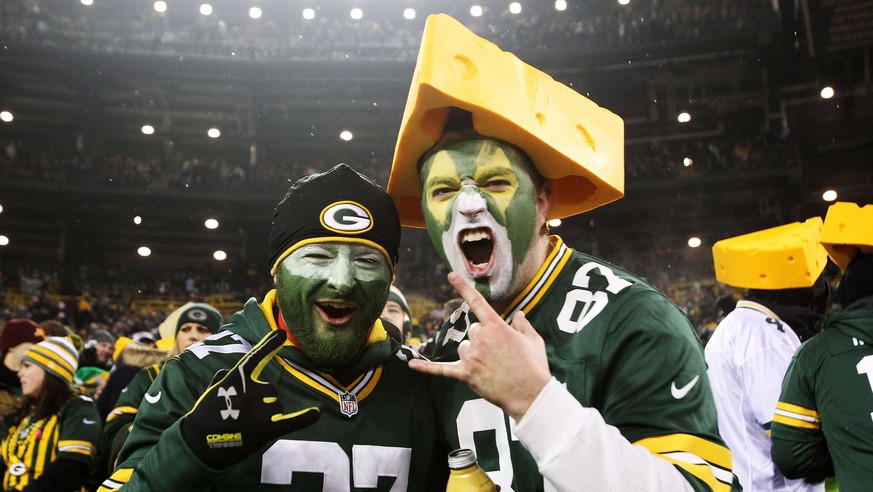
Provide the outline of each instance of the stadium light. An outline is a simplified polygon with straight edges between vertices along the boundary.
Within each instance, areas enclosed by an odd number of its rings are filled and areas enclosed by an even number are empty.
[[[218,228],[219,226],[219,221],[213,218],[209,218],[204,222],[204,226],[208,229],[209,229],[213,230]]]
[[[136,225],[140,225],[142,222],[142,217],[138,215],[133,218],[133,223]]]
[[[201,15],[207,16],[211,15],[213,12],[213,8],[210,4],[206,3],[200,5],[199,11]]]
[[[516,2],[512,2],[509,7],[509,11],[513,14],[517,14],[521,13],[522,9],[522,7],[520,3]]]
[[[618,0],[618,3],[621,5],[628,5],[630,2],[630,0]]]
[[[359,20],[363,18],[363,13],[362,9],[356,7],[351,9],[350,13],[350,17],[355,20]]]
[[[1,112],[0,113],[0,119],[4,122],[8,123],[13,121],[14,117],[12,113],[8,111],[3,111]]]
[[[483,9],[480,5],[475,5],[470,8],[470,14],[474,17],[479,17],[483,15]]]
[[[693,164],[693,160],[689,157],[685,157],[683,160],[683,164],[685,167],[689,167]]]
[[[834,89],[830,86],[825,86],[825,87],[821,89],[820,96],[824,99],[830,99],[834,97],[835,93]]]
[[[350,141],[353,139],[353,135],[351,131],[347,130],[345,130],[341,132],[339,136],[342,140],[346,141]]]
[[[832,189],[830,189],[825,191],[822,195],[822,199],[827,202],[832,202],[836,200],[838,196],[837,192]]]
[[[0,205],[0,213],[4,212],[3,211],[3,207],[4,206]]]
[[[303,18],[307,20],[311,20],[315,18],[315,10],[311,8],[305,8],[302,12],[302,14]]]
[[[262,17],[262,10],[258,7],[251,7],[249,10],[249,14],[250,18],[254,19],[258,19]]]
[[[690,121],[691,120],[691,116],[688,112],[683,112],[678,115],[677,120],[681,123],[686,123]]]
[[[93,5],[93,0],[80,0],[82,5],[89,6]]]
[[[161,13],[165,13],[167,10],[167,5],[165,1],[161,0],[158,0],[154,2],[153,7],[155,11]]]
[[[547,222],[550,227],[558,227],[562,224],[562,220],[560,219],[552,219]]]
[[[213,258],[218,261],[222,261],[226,260],[227,256],[226,252],[221,250],[216,250],[213,254]]]
[[[411,20],[415,19],[416,15],[416,13],[415,9],[411,8],[405,8],[403,14],[405,19],[410,20]]]
[[[137,249],[137,254],[143,257],[147,257],[151,255],[151,249],[146,246],[142,246]]]
[[[688,243],[687,243],[689,247],[694,248],[700,247],[702,243],[701,239],[697,237],[692,237],[688,239]]]
[[[147,125],[142,126],[141,131],[143,134],[147,135],[151,135],[155,133],[155,128],[151,125],[145,124]]]
[[[0,246],[6,246],[8,245],[10,241],[8,237],[4,235],[0,235]]]
[[[556,10],[559,11],[565,11],[567,8],[567,2],[564,0],[556,0],[554,5]]]
[[[212,127],[214,128],[210,128],[207,132],[207,135],[211,138],[216,138],[220,137],[221,133],[221,131],[217,128]]]

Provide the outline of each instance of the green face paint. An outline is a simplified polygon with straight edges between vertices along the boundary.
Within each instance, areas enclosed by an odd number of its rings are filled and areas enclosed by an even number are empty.
[[[422,165],[423,186],[422,207],[429,235],[436,248],[447,264],[456,272],[466,276],[488,300],[502,300],[509,296],[514,275],[527,254],[537,229],[537,191],[533,182],[525,170],[526,158],[514,147],[501,141],[484,137],[451,144],[429,156]]]
[[[372,325],[380,314],[386,302],[391,281],[391,273],[386,258],[374,247],[345,243],[319,243],[304,246],[294,251],[281,263],[276,280],[278,302],[284,319],[298,344],[308,357],[323,367],[341,367],[350,363],[366,344]]]

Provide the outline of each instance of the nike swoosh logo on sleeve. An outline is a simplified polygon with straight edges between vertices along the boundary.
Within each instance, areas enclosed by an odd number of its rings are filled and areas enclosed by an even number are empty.
[[[672,382],[671,387],[671,393],[674,398],[678,400],[684,398],[695,385],[698,381],[700,376],[697,375],[688,383],[684,386],[680,388],[677,387],[675,381]]]
[[[162,395],[162,391],[160,391],[154,396],[150,396],[147,392],[144,396],[145,399],[148,403],[153,404],[157,403],[160,399]]]

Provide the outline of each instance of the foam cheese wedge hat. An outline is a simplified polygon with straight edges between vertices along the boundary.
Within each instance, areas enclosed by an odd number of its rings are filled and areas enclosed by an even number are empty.
[[[395,200],[403,226],[424,227],[418,166],[419,159],[440,140],[451,109],[455,107],[471,113],[475,131],[481,135],[506,141],[522,149],[549,183],[553,194],[549,219],[566,217],[587,211],[621,198],[624,192],[623,119],[507,52],[479,36],[445,13],[428,16],[397,142],[387,192]]]
[[[811,287],[823,271],[827,263],[827,253],[820,242],[822,230],[822,221],[819,216],[803,221],[771,228],[718,241],[712,249],[717,280],[730,286],[749,289],[774,290]]]
[[[866,205],[862,207],[857,204],[849,202],[836,202],[829,207],[825,218],[821,236],[821,242],[831,258],[844,272],[853,258],[856,251],[854,247],[862,248],[873,247],[873,205]]]

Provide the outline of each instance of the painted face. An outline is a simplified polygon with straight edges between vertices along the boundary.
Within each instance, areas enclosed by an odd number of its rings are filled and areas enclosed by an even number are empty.
[[[17,375],[21,383],[22,395],[33,398],[38,397],[42,388],[46,375],[46,371],[41,367],[33,363],[29,360],[26,360],[21,363],[21,368],[18,370]]]
[[[294,251],[281,263],[276,279],[278,302],[285,321],[304,353],[315,362],[325,367],[341,367],[352,361],[365,345],[373,324],[385,305],[392,279],[387,259],[375,248],[365,245],[342,243],[318,243],[304,246]]]
[[[505,300],[513,295],[513,278],[525,259],[538,227],[537,192],[533,182],[525,170],[526,158],[512,146],[501,141],[483,137],[450,144],[427,158],[422,167],[423,190],[422,207],[429,235],[437,250],[452,270],[467,277],[489,301]]]
[[[400,330],[402,335],[404,330],[404,313],[402,308],[398,302],[388,300],[385,305],[380,316],[382,318],[387,320]]]
[[[189,322],[182,325],[176,335],[176,345],[180,353],[193,344],[208,337],[212,334],[205,326],[198,323]]]

